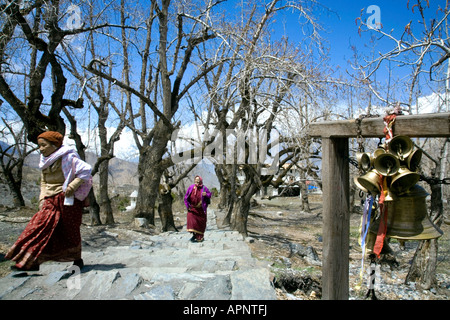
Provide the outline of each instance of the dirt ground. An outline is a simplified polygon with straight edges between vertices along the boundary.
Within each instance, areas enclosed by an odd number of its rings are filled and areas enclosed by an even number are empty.
[[[299,198],[276,198],[271,200],[256,198],[250,211],[248,219],[249,245],[255,258],[268,264],[275,279],[293,282],[294,287],[288,288],[285,281],[283,287],[276,286],[279,300],[296,299],[320,299],[320,286],[321,268],[320,263],[312,263],[304,257],[292,252],[292,244],[298,244],[304,247],[313,247],[320,261],[322,257],[322,208],[321,197],[317,195],[309,195],[311,212],[302,212]],[[139,230],[143,235],[159,233],[159,221],[157,217],[155,228],[143,229],[135,227],[132,213],[118,213],[114,216],[116,224],[112,225],[93,226],[89,225],[90,218],[88,213],[84,215],[82,228],[83,250],[94,250],[100,247],[129,244],[131,240],[127,233],[128,229]],[[33,209],[10,209],[0,207],[0,277],[4,276],[9,273],[12,262],[3,259],[6,252],[16,239],[34,213]],[[439,260],[437,273],[442,273],[450,278],[450,225],[442,224],[443,235],[439,241]],[[351,265],[358,265],[361,259],[361,250],[358,241],[361,214],[353,213],[350,220],[350,244],[349,253]],[[186,223],[186,216],[181,203],[174,204],[174,218],[176,226],[181,230]],[[404,266],[409,264],[415,251],[413,246],[409,246],[409,252],[403,252],[397,257],[399,264]],[[354,270],[350,276],[351,285],[357,282],[359,270]],[[220,228],[224,213],[216,209],[217,223]],[[117,236],[108,236],[109,231]],[[215,206],[213,200],[212,209]]]
[[[255,257],[261,260],[266,260],[275,274],[291,281],[295,280],[293,274],[309,283],[302,283],[297,280],[300,290],[283,290],[277,289],[279,299],[293,299],[297,298],[311,300],[320,299],[320,286],[321,266],[315,264],[296,254],[292,254],[290,244],[300,244],[305,247],[312,246],[322,261],[322,200],[320,195],[310,195],[309,199],[311,212],[304,212],[300,210],[301,202],[299,198],[278,198],[271,200],[257,199],[257,205],[252,208],[248,220],[249,235],[257,240],[250,244],[252,250]],[[404,249],[396,239],[390,239],[390,247],[394,250],[393,254],[383,261],[381,269],[385,271],[382,276],[388,278],[395,272],[396,281],[404,282],[419,241],[407,241]],[[362,251],[358,239],[360,235],[360,228],[362,213],[358,211],[350,215],[350,245],[349,249],[350,269],[350,288],[355,287],[359,281],[360,264],[362,256]],[[425,294],[419,299],[450,299],[450,293],[448,280],[450,276],[450,225],[442,223],[441,228],[444,234],[439,240],[438,263],[436,273],[445,275],[447,289],[441,290],[440,295],[429,295]],[[385,299],[402,299],[397,292],[385,292]],[[365,295],[367,288],[358,293]]]

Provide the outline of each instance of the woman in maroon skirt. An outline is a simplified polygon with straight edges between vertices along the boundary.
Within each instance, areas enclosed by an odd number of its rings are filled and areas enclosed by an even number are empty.
[[[184,200],[186,207],[188,211],[187,216],[187,231],[192,233],[193,235],[190,241],[193,242],[202,242],[204,239],[204,234],[206,229],[208,200],[211,198],[211,193],[206,186],[203,186],[203,181],[200,176],[196,176],[194,180],[194,184],[189,187],[185,195]]]
[[[49,260],[66,262],[71,261],[80,268],[84,265],[81,256],[81,238],[80,229],[82,218],[83,202],[92,186],[91,166],[82,160],[74,150],[63,145],[63,137],[59,132],[47,131],[38,136],[38,143],[41,154],[39,166],[42,171],[41,176],[41,186],[39,210],[32,218],[13,246],[9,250],[5,257],[16,262],[11,268],[16,271],[37,271],[41,263]]]

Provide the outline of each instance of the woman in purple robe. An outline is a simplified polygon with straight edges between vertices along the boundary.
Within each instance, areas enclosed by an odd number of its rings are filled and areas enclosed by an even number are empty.
[[[209,201],[211,197],[211,193],[206,186],[203,186],[203,181],[200,176],[196,176],[194,180],[194,184],[189,187],[185,195],[184,200],[186,207],[188,211],[187,216],[187,231],[192,233],[193,235],[190,241],[193,242],[202,242],[204,239],[204,234],[206,229],[207,217],[207,209]]]

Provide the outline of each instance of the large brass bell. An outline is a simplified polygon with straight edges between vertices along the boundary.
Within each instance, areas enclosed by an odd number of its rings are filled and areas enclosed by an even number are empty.
[[[394,192],[398,194],[402,194],[406,192],[416,184],[420,179],[420,175],[416,172],[411,171],[407,168],[405,167],[401,167],[396,175],[393,176],[392,179],[390,186],[390,189]]]
[[[397,173],[400,168],[400,163],[397,157],[392,154],[388,153],[382,153],[376,157],[373,164],[376,171],[384,176],[392,176]]]
[[[389,202],[387,221],[387,230],[386,237],[394,238],[404,240],[425,240],[434,239],[442,236],[443,232],[436,226],[432,223],[428,215],[426,200],[427,193],[420,185],[416,185],[403,195],[398,195],[395,199],[395,201]],[[379,220],[375,220],[368,230],[373,233],[378,233]]]
[[[373,169],[371,170],[365,174],[354,179],[355,184],[362,190],[365,192],[368,192],[372,194],[380,194],[379,176],[378,172]]]
[[[402,161],[406,160],[406,159],[410,154],[412,151],[414,147],[414,145],[412,141],[409,137],[405,136],[394,136],[390,142],[389,141],[388,148],[389,152],[396,156]]]

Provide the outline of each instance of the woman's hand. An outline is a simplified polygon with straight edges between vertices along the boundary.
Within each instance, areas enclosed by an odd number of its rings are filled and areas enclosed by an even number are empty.
[[[75,191],[73,187],[70,185],[68,185],[65,193],[65,197],[72,197]]]
[[[83,180],[79,178],[76,178],[67,186],[65,194],[66,197],[72,197],[77,189],[83,184],[84,180]]]
[[[206,196],[208,194],[206,192],[202,192],[202,196]]]

